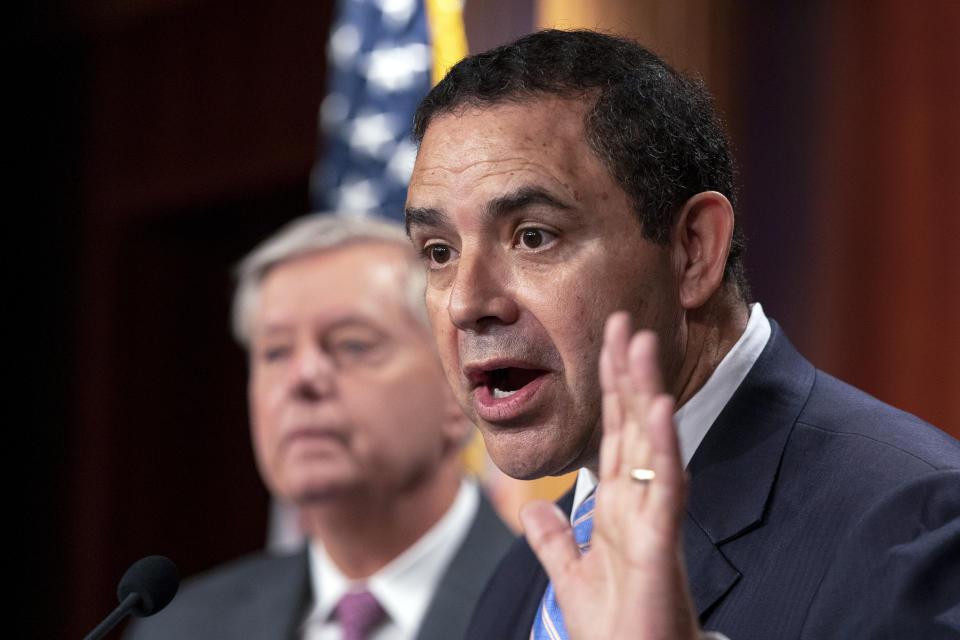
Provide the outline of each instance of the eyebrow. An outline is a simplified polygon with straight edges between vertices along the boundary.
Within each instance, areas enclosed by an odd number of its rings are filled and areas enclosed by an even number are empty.
[[[406,207],[404,214],[404,225],[408,238],[410,235],[412,226],[436,227],[449,225],[449,220],[447,216],[438,209],[426,207],[422,208],[414,207]]]
[[[490,218],[499,218],[518,210],[532,205],[539,204],[562,210],[568,210],[572,207],[558,199],[540,187],[536,186],[523,186],[511,193],[496,198],[488,202],[486,206],[486,215]]]
[[[360,327],[365,327],[378,332],[383,333],[382,329],[377,325],[375,319],[365,315],[351,314],[335,320],[324,327],[324,333],[334,330],[345,328]],[[297,331],[297,322],[285,321],[278,322],[274,321],[265,323],[256,333],[266,337],[291,334]]]
[[[349,315],[333,322],[325,328],[325,333],[337,330],[355,328],[361,328],[368,329],[377,333],[381,334],[385,333],[376,322],[374,318],[361,315]]]
[[[561,210],[570,210],[571,206],[563,202],[538,186],[522,186],[513,192],[493,199],[486,203],[484,210],[484,216],[491,220],[504,217],[515,211],[533,205],[540,204]],[[436,227],[449,225],[449,218],[440,210],[428,207],[422,208],[410,207],[405,210],[405,227],[408,237],[412,226],[419,226]]]

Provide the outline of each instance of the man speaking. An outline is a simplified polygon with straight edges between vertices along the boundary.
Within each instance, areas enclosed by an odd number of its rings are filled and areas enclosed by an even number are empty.
[[[576,489],[554,506],[538,502],[522,514],[527,536],[508,553],[477,606],[468,638],[695,639],[702,628],[732,638],[940,638],[960,635],[960,443],[934,428],[817,370],[793,348],[780,328],[750,299],[742,264],[743,243],[735,215],[733,170],[727,142],[705,89],[631,41],[592,32],[545,31],[462,61],[424,99],[415,117],[415,134],[421,144],[407,198],[407,231],[427,266],[427,305],[447,378],[465,411],[480,428],[494,462],[512,477],[532,478],[580,469]]]

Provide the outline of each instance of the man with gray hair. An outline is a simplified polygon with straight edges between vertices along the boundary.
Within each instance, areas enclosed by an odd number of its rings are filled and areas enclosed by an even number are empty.
[[[249,352],[250,376],[248,391],[253,443],[260,473],[273,496],[298,505],[310,543],[294,555],[257,554],[217,569],[189,583],[165,611],[134,626],[134,640],[161,638],[285,638],[371,640],[449,639],[462,637],[476,598],[512,537],[472,480],[463,478],[458,453],[471,428],[445,382],[423,306],[424,273],[402,229],[384,220],[314,215],[295,220],[249,254],[239,266],[233,318],[235,336]]]

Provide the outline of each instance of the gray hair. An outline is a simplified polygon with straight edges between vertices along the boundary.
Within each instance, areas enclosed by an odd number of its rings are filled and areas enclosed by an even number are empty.
[[[335,215],[327,213],[318,213],[304,216],[291,221],[252,250],[237,266],[235,272],[237,283],[233,299],[231,322],[234,336],[242,346],[250,347],[252,315],[258,303],[263,281],[274,268],[310,254],[365,242],[392,242],[410,249],[411,256],[403,298],[413,317],[429,331],[429,325],[424,302],[425,272],[417,266],[409,240],[401,224],[370,214]]]

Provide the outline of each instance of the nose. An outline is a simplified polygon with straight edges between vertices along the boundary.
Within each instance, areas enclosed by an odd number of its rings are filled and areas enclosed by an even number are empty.
[[[336,385],[335,366],[331,358],[318,345],[310,344],[308,345],[298,345],[290,371],[290,388],[295,397],[312,401],[320,400],[328,397],[334,393]]]
[[[519,309],[510,289],[507,268],[497,259],[497,255],[464,248],[458,262],[448,302],[448,311],[452,323],[461,330],[480,333],[491,326],[512,324],[518,320]]]

